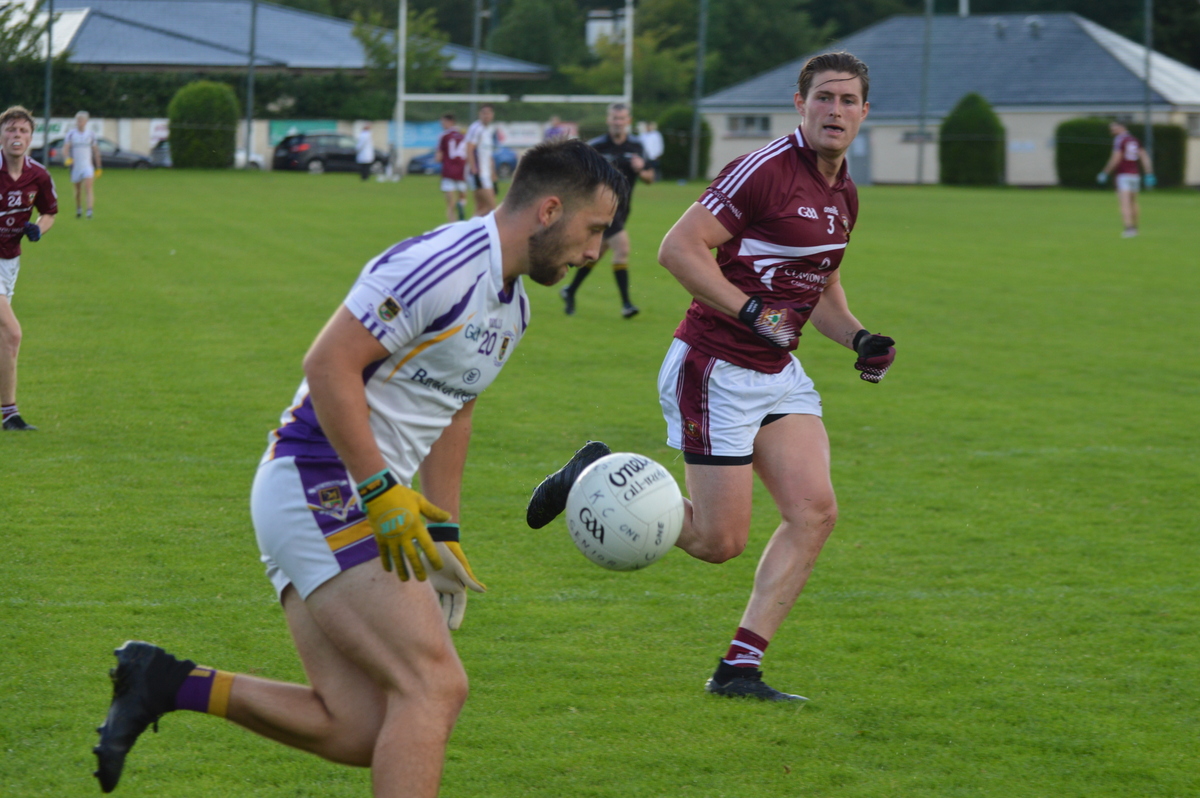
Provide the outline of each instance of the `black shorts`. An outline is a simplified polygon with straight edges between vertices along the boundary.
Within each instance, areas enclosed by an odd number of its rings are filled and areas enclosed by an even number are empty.
[[[603,238],[607,239],[619,233],[624,230],[628,215],[628,210],[617,214],[614,218],[613,223],[603,232]]]

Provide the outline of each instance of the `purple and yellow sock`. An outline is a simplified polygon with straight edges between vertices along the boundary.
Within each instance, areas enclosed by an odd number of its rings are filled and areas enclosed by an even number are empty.
[[[230,694],[235,674],[205,667],[197,666],[189,674],[176,694],[176,709],[188,710],[210,714],[224,718],[227,712]]]

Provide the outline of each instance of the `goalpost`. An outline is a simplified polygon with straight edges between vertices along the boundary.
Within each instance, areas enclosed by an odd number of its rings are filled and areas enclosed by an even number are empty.
[[[408,0],[399,0],[399,22],[397,34],[397,91],[394,122],[394,142],[396,157],[401,163],[396,164],[398,177],[403,175],[404,127],[407,101],[420,102],[486,102],[499,103],[508,102],[514,98],[507,94],[455,93],[407,93],[405,89],[405,72],[407,48],[407,24]],[[633,43],[634,15],[633,0],[625,0],[624,49],[624,70],[623,93],[619,95],[568,95],[530,94],[519,96],[519,101],[533,103],[601,103],[606,104],[622,102],[632,108],[633,82]],[[474,25],[478,28],[478,18]],[[478,49],[476,45],[475,52],[477,57]]]

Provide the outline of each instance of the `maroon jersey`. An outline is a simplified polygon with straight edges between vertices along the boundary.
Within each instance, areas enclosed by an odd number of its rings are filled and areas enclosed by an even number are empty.
[[[0,165],[0,241],[0,258],[9,259],[18,257],[21,252],[20,243],[24,225],[30,220],[32,211],[36,207],[40,214],[57,215],[57,197],[53,181],[47,170],[31,157],[25,155],[21,176],[14,181],[7,168]]]
[[[1122,153],[1116,169],[1116,174],[1139,174],[1139,156],[1141,148],[1140,142],[1131,134],[1126,132],[1114,137],[1113,150]]]
[[[460,181],[465,179],[466,152],[466,145],[463,133],[454,127],[442,133],[438,141],[438,149],[441,154],[442,174],[443,178]]]
[[[734,237],[717,249],[717,261],[726,279],[750,296],[761,296],[769,307],[791,307],[806,321],[820,299],[829,276],[839,267],[858,213],[857,192],[844,164],[833,187],[818,170],[816,153],[805,144],[800,129],[730,163],[699,199]],[[694,300],[674,336],[701,352],[745,368],[767,373],[779,373],[790,361],[790,352],[770,345],[737,319]]]

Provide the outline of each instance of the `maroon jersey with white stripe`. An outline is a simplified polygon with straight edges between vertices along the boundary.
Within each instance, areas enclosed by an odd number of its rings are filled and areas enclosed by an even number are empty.
[[[806,320],[819,301],[830,275],[839,267],[858,213],[857,192],[844,163],[833,187],[818,170],[816,152],[805,145],[800,129],[730,163],[699,199],[734,237],[717,249],[717,261],[726,279],[750,296],[761,296],[769,307],[791,307]],[[767,373],[779,373],[790,361],[790,353],[763,340],[737,319],[695,300],[674,335],[701,352],[745,368]]]
[[[450,128],[442,133],[439,138],[437,147],[441,154],[442,174],[443,178],[460,181],[465,179],[466,154],[467,148],[463,133],[456,128]]]
[[[1121,153],[1116,170],[1116,174],[1139,174],[1139,158],[1141,147],[1140,142],[1130,133],[1126,132],[1114,137],[1113,150]]]
[[[52,178],[44,167],[31,157],[25,155],[21,176],[15,181],[0,161],[0,258],[9,259],[18,257],[21,252],[20,244],[24,226],[30,219],[34,207],[41,214],[53,215],[58,213],[56,192]]]

